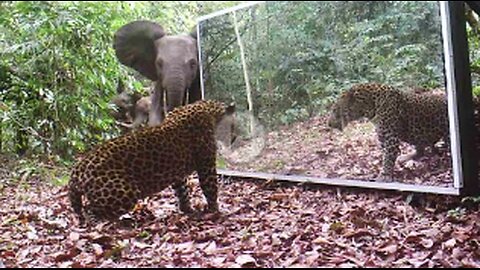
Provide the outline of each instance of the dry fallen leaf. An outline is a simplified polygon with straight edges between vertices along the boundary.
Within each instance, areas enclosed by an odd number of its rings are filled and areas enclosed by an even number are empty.
[[[279,193],[275,193],[270,196],[270,200],[275,201],[281,201],[285,199],[288,199],[289,198],[289,194]]]
[[[255,266],[256,264],[256,260],[251,255],[245,254],[243,254],[239,256],[235,259],[235,262],[243,267],[251,266]]]
[[[224,263],[226,259],[226,257],[222,257],[224,256],[220,257],[216,257],[210,260],[213,265],[216,266],[222,266],[223,262]]]
[[[215,241],[211,241],[208,245],[204,250],[204,252],[208,255],[214,254],[216,252],[217,248],[216,242]]]
[[[398,248],[397,244],[390,244],[385,247],[380,249],[379,251],[386,254],[393,254],[397,252]]]
[[[428,264],[430,260],[428,259],[421,260],[415,259],[410,259],[409,262],[410,263],[416,268],[419,268],[424,266]]]
[[[422,239],[421,241],[421,245],[426,248],[429,249],[434,245],[434,241],[430,239]]]
[[[456,243],[456,240],[453,238],[452,238],[447,241],[443,243],[444,248],[450,249],[454,247]]]
[[[311,242],[314,244],[330,244],[331,242],[327,239],[321,236],[320,236],[316,238]]]
[[[71,232],[69,235],[69,239],[73,242],[75,242],[79,240],[80,238],[80,234],[79,234],[75,232]]]
[[[103,255],[104,252],[102,246],[98,244],[93,243],[92,246],[93,249],[96,256],[100,256]]]
[[[68,261],[72,259],[80,253],[80,251],[79,250],[75,248],[71,248],[67,253],[63,252],[58,252],[54,257],[55,262],[61,262]]]
[[[30,231],[26,233],[28,239],[33,240],[38,240],[39,238],[36,232],[32,231]]]

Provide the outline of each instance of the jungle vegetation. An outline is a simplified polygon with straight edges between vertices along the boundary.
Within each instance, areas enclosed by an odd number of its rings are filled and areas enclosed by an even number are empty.
[[[142,91],[151,83],[119,63],[112,48],[113,33],[121,26],[133,20],[144,19],[157,21],[172,33],[190,32],[198,17],[239,3],[240,1],[207,2],[203,1],[141,2],[125,1],[100,2],[88,1],[1,1],[0,6],[0,153],[44,157],[56,160],[69,160],[99,142],[118,135],[119,131],[110,114],[110,100],[115,94],[119,77],[131,91]],[[274,5],[262,5],[238,12],[238,28],[247,53],[254,111],[270,127],[303,119],[326,111],[328,106],[343,89],[353,83],[373,80],[400,86],[438,87],[443,85],[442,48],[437,21],[438,9],[430,2],[386,2],[299,2],[295,4],[281,1]],[[215,91],[210,94],[224,100],[234,100],[242,108],[247,108],[244,83],[237,43],[232,41],[235,29],[231,20],[225,17],[207,22],[202,31],[218,31],[209,35],[210,41],[214,38],[229,46],[217,47],[206,38],[204,45],[212,65],[207,67],[209,79],[206,85]],[[476,73],[480,68],[480,40],[478,18],[469,11],[468,28],[472,69]]]

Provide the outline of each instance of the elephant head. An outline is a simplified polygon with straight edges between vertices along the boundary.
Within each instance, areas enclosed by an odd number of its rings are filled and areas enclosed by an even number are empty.
[[[151,98],[151,106],[149,114],[149,126],[157,125],[164,120],[165,108],[167,112],[174,108],[185,104],[188,96],[188,102],[191,103],[202,98],[201,97],[196,34],[186,35],[167,35],[161,25],[148,21],[136,21],[125,25],[116,32],[114,38],[114,47],[117,57],[121,63],[136,70],[149,79],[155,82],[155,86]],[[165,105],[164,96],[166,100],[166,107]]]

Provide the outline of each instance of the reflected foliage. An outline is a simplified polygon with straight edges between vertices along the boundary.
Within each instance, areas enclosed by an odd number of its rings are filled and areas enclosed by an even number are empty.
[[[266,125],[272,128],[281,124],[287,124],[319,114],[323,114],[339,93],[356,83],[379,82],[402,88],[444,86],[443,65],[443,48],[438,4],[434,2],[400,2],[396,1],[366,2],[330,2],[270,2],[235,12],[245,48],[250,80],[253,90],[255,115]],[[234,100],[241,108],[246,109],[245,84],[238,47],[233,30],[232,14],[207,20],[202,25],[202,30],[207,96],[228,100]]]

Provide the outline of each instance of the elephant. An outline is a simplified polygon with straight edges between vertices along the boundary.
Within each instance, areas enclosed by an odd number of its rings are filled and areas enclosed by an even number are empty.
[[[132,113],[133,113],[134,105],[141,97],[141,95],[137,93],[128,93],[125,88],[123,81],[119,78],[116,90],[117,94],[110,101],[111,104],[114,105],[111,114],[114,119],[118,122],[130,122]]]
[[[151,106],[151,96],[143,96],[137,92],[131,93],[127,92],[121,80],[120,79],[117,88],[117,94],[111,101],[112,104],[115,105],[115,109],[112,114],[113,117],[116,121],[122,128],[122,132],[125,133],[132,129],[136,129],[146,122],[147,122],[149,113]]]
[[[130,125],[125,125],[125,127],[133,129],[136,129],[140,127],[140,126],[148,121],[149,114],[151,107],[151,96],[146,96],[141,98],[135,103],[134,112],[134,113],[132,117],[132,124]]]
[[[159,124],[163,121],[166,112],[168,112],[187,103],[192,103],[202,98],[199,71],[196,32],[194,31],[189,35],[167,35],[161,25],[150,21],[141,20],[128,23],[115,32],[113,46],[118,59],[122,64],[132,68],[150,80],[154,81],[154,89],[150,98],[151,105],[149,110],[148,121],[149,126],[154,126]]]

